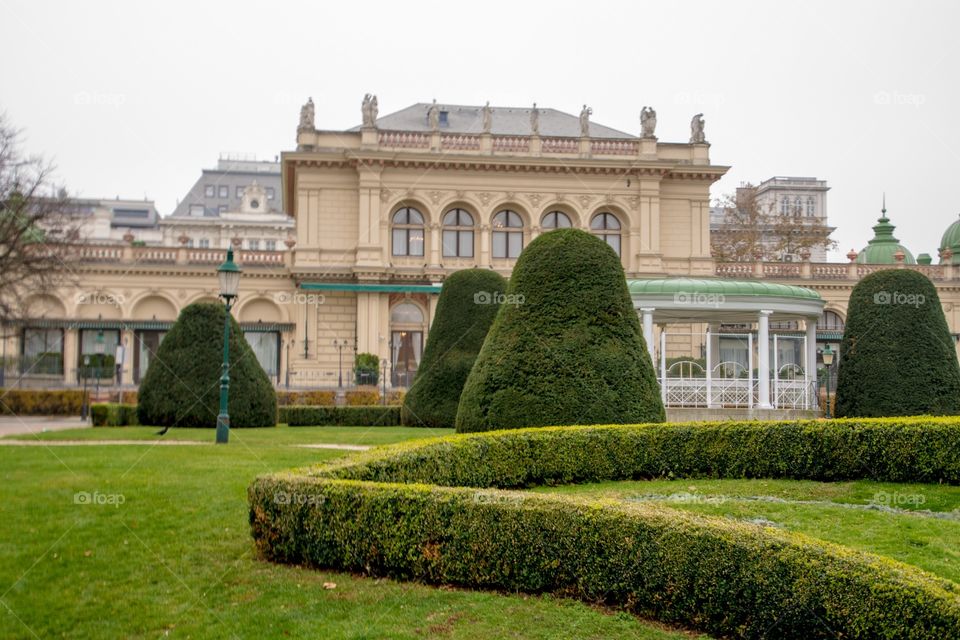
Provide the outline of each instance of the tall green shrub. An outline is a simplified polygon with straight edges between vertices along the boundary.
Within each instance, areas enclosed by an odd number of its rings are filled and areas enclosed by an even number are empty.
[[[211,303],[196,303],[184,308],[175,324],[167,334],[154,357],[139,389],[138,418],[140,424],[179,427],[215,427],[219,406],[219,383],[223,358],[223,333],[225,310],[222,305]],[[276,395],[270,381],[244,337],[238,323],[230,317],[230,364],[229,411],[231,427],[267,427],[276,425],[277,409]]]
[[[665,418],[654,371],[630,297],[620,259],[605,242],[581,230],[561,229],[540,235],[523,251],[512,273],[506,301],[500,309],[466,383],[459,404],[456,426],[460,432],[553,425],[659,422]]]
[[[960,365],[935,286],[928,278],[915,271],[898,269],[875,272],[863,278],[852,291],[848,308],[848,316],[840,349],[836,401],[836,416],[856,417],[919,415],[951,415],[960,413]]]
[[[507,290],[507,281],[496,272],[486,269],[469,269],[455,272],[446,279],[437,303],[436,312],[419,368],[405,399],[401,413],[403,425],[448,428],[455,424],[459,401],[464,385]]]

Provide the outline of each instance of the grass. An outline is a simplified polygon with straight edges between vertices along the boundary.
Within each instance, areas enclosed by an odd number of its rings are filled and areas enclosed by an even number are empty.
[[[0,533],[0,637],[143,638],[363,638],[618,639],[660,640],[691,637],[624,614],[594,609],[582,603],[561,599],[445,589],[265,563],[254,556],[247,521],[246,488],[256,474],[332,459],[343,452],[289,446],[301,442],[332,442],[369,444],[432,435],[426,430],[390,428],[282,428],[232,431],[230,445],[219,447],[82,446],[72,447],[0,447],[0,503],[4,512]],[[42,434],[41,439],[157,439],[150,428],[108,428]],[[213,440],[213,430],[174,430],[163,438]],[[105,504],[76,504],[77,492],[86,492]]]
[[[769,480],[666,480],[658,481],[616,482],[541,488],[535,490],[582,496],[657,502],[677,509],[756,522],[761,525],[781,527],[846,546],[896,559],[960,583],[960,486],[880,483],[865,481],[828,483],[808,481]]]
[[[397,427],[292,427],[281,425],[275,428],[253,429],[231,429],[230,434],[231,443],[252,447],[319,443],[368,445],[372,446],[392,443],[407,440],[453,434],[453,429],[437,429]],[[89,428],[45,432],[34,435],[14,435],[7,438],[22,440],[34,439],[47,440],[166,440],[214,442],[214,429],[199,429],[173,428],[164,436],[157,436],[158,427],[95,427]]]

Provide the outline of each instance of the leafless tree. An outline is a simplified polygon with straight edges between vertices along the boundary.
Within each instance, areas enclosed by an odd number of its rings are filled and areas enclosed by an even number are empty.
[[[79,229],[77,213],[63,188],[56,184],[53,177],[53,166],[41,156],[27,154],[22,148],[20,131],[13,126],[5,114],[0,113],[0,326],[5,328],[16,326],[17,322],[30,315],[29,301],[35,294],[48,292],[70,280],[70,266]]]
[[[785,255],[800,255],[818,248],[830,249],[836,247],[836,242],[829,237],[833,230],[816,218],[803,217],[800,211],[781,213],[774,211],[772,202],[765,206],[757,197],[756,188],[749,184],[738,189],[735,195],[725,195],[720,202],[723,223],[710,232],[712,256],[719,262],[739,262],[760,259],[768,261],[783,261]]]

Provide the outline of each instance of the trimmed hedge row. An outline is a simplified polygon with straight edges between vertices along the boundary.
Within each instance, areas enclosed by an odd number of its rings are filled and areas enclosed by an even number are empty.
[[[137,413],[137,404],[100,403],[91,405],[91,413],[93,426],[135,426],[139,425]]]
[[[331,390],[312,390],[308,391],[276,391],[278,406],[300,405],[319,406],[335,406],[336,392]]]
[[[521,487],[542,484],[669,476],[808,478],[820,480],[862,479],[960,483],[960,418],[917,418],[788,423],[721,423],[543,428],[451,436],[391,446],[302,472],[262,476],[248,489],[252,534],[259,551],[270,560],[469,587],[538,593],[548,591],[592,602],[620,605],[637,614],[730,637],[829,638],[960,638],[960,595],[956,584],[907,565],[776,529],[682,512],[668,507],[465,487]]]
[[[4,389],[0,389],[0,414],[11,415],[80,415],[83,400],[83,392],[79,390]]]
[[[740,422],[593,426],[570,429],[555,427],[450,436],[377,449],[321,468],[317,474],[347,479],[476,487],[517,488],[530,486],[669,477],[781,478],[829,481],[868,479],[876,481],[960,484],[960,417],[920,417],[916,418],[815,420],[786,422]]]
[[[280,406],[278,422],[294,426],[398,426],[400,422],[400,406],[356,406],[334,407],[296,406]]]

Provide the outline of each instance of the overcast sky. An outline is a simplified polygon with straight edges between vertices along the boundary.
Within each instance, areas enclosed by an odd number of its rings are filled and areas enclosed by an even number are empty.
[[[559,2],[241,2],[53,2],[0,0],[4,52],[0,72],[0,110],[25,131],[28,150],[52,157],[68,190],[83,197],[151,197],[165,216],[221,152],[246,152],[266,159],[293,148],[300,104],[313,96],[318,128],[339,129],[360,124],[360,101],[366,91],[378,94],[381,115],[435,98],[441,103],[552,107],[577,114],[583,102],[593,107],[595,122],[638,134],[641,106],[657,108],[659,140],[686,142],[693,113],[704,112],[712,162],[733,167],[713,189],[714,198],[747,181],[758,182],[773,175],[812,176],[829,181],[828,210],[839,246],[833,260],[869,241],[884,191],[898,238],[915,253],[936,253],[941,233],[960,213],[957,173],[960,168],[960,2]]]

